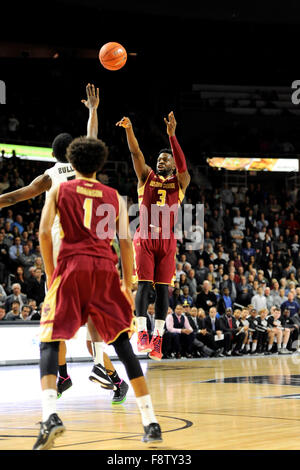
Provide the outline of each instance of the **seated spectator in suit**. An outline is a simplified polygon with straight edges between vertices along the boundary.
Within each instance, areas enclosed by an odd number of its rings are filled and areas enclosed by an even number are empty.
[[[175,309],[174,313],[167,315],[166,320],[166,331],[164,335],[164,343],[167,339],[166,352],[169,355],[175,352],[175,357],[180,359],[183,354],[187,357],[192,357],[191,352],[192,349],[193,335],[192,336],[193,331],[186,316],[183,313],[183,308],[182,304],[178,303]]]
[[[196,305],[194,305],[198,308],[203,308],[203,309],[207,315],[210,308],[210,307],[218,305],[217,304],[217,298],[215,294],[211,291],[212,287],[210,282],[206,280],[203,283],[201,292],[197,295],[196,301]]]
[[[7,312],[11,310],[12,306],[12,303],[16,300],[18,301],[21,307],[22,307],[23,304],[27,303],[27,296],[21,292],[21,288],[20,284],[16,283],[15,282],[12,286],[12,294],[8,295],[6,300],[5,307]]]
[[[280,308],[273,306],[271,309],[270,315],[268,317],[268,326],[270,327],[273,334],[273,340],[275,335],[277,339],[277,350],[279,354],[288,354],[291,352],[287,350],[287,345],[289,340],[290,332],[288,328],[283,327],[280,320],[281,312]],[[273,342],[272,344],[273,347]]]
[[[209,347],[215,350],[221,349],[224,350],[224,355],[229,356],[231,349],[231,332],[224,332],[222,329],[222,325],[219,317],[217,317],[217,311],[215,307],[211,307],[209,310],[209,315],[205,316],[204,321],[204,326],[207,332],[206,338],[210,340]]]
[[[183,306],[185,315],[186,315],[193,330],[193,344],[192,353],[194,357],[213,357],[211,356],[218,357],[221,350],[216,351],[208,347],[202,340],[207,335],[207,331],[204,327],[204,320],[198,317],[198,312],[196,307],[191,308],[188,304]]]
[[[187,303],[191,306],[193,306],[193,299],[189,294],[189,287],[187,285],[182,288],[183,293],[179,298],[180,303],[183,304]]]
[[[232,308],[226,308],[225,314],[220,317],[220,321],[223,332],[230,333],[231,335],[231,343],[234,345],[232,351],[232,355],[237,356],[243,355],[240,351],[245,338],[245,334],[243,330],[242,332],[242,327],[238,328],[236,324],[236,320],[232,315]]]
[[[12,302],[11,309],[7,314],[5,319],[8,321],[15,321],[20,319],[20,302],[17,300],[16,300]]]

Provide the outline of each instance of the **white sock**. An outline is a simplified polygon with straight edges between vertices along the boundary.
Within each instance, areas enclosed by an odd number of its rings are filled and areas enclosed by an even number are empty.
[[[140,316],[136,318],[138,328],[138,332],[146,330],[147,332],[146,317],[142,316]]]
[[[258,344],[253,342],[252,345],[252,351],[253,353],[256,349],[257,345]]]
[[[282,349],[282,343],[278,343],[277,346],[278,346],[278,350],[281,349]]]
[[[155,320],[155,323],[153,335],[156,336],[158,331],[159,336],[163,336],[164,330],[165,321],[163,320]]]
[[[242,344],[241,349],[242,350],[244,350],[245,346],[245,344]]]
[[[286,349],[287,345],[287,343],[283,343],[283,349]]]
[[[141,414],[143,426],[147,426],[151,423],[157,423],[157,420],[155,416],[152,404],[151,396],[148,393],[148,395],[137,397],[136,400]]]
[[[104,361],[103,357],[104,347],[105,347],[104,342],[92,342],[93,359],[95,364],[99,364],[100,363],[104,368]]]
[[[246,351],[249,351],[250,349],[250,345],[248,344],[246,344]]]
[[[47,420],[51,414],[56,413],[57,393],[58,392],[54,389],[47,389],[42,391],[42,422],[47,421]]]
[[[272,349],[273,343],[272,344],[268,344],[268,351],[270,351]]]

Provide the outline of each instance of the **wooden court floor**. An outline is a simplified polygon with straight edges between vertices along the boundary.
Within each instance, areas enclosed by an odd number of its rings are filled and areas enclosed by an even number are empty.
[[[300,354],[294,354],[289,356],[263,356],[208,359],[165,360],[158,363],[150,360],[142,360],[142,366],[148,382],[156,414],[163,431],[163,444],[148,447],[141,442],[143,431],[132,388],[128,391],[127,401],[121,405],[111,405],[111,393],[102,389],[87,379],[92,363],[70,364],[69,371],[74,384],[58,401],[58,413],[67,428],[66,433],[56,440],[54,450],[143,450],[156,448],[162,450],[299,450],[300,410]],[[38,366],[5,367],[0,367],[1,378],[0,401],[0,450],[31,450],[38,434],[41,415],[39,376]],[[119,362],[113,362],[119,374],[126,379],[124,368]]]

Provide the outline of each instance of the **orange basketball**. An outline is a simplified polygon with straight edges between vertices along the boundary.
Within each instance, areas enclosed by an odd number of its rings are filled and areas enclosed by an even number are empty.
[[[122,68],[125,64],[127,60],[127,53],[125,48],[121,44],[114,42],[105,43],[101,48],[99,52],[99,59],[104,68],[111,70],[118,70]]]

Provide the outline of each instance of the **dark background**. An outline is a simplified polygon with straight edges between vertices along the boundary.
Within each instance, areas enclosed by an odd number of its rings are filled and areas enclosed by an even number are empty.
[[[182,143],[193,159],[200,159],[202,151],[233,152],[261,151],[259,144],[248,139],[240,140],[254,125],[260,133],[272,140],[280,134],[281,140],[292,140],[296,153],[300,147],[298,140],[299,117],[290,115],[275,119],[255,119],[251,121],[222,113],[214,114],[198,106],[188,107],[183,97],[190,93],[194,83],[233,85],[278,86],[290,87],[292,82],[297,79],[298,65],[298,42],[300,15],[300,7],[297,1],[285,1],[277,5],[272,2],[242,1],[181,2],[155,1],[106,2],[93,0],[64,1],[24,3],[20,6],[11,2],[3,7],[0,34],[0,78],[7,84],[7,105],[1,107],[0,137],[7,139],[5,123],[11,113],[16,114],[21,123],[19,133],[15,137],[22,142],[49,145],[55,135],[63,130],[78,134],[85,133],[86,115],[79,100],[84,97],[86,83],[90,81],[100,87],[101,101],[99,112],[101,123],[99,135],[120,146],[113,125],[122,115],[130,114],[139,129],[151,156],[165,132],[163,117],[173,108],[178,121],[178,133]],[[129,54],[127,63],[122,70],[115,72],[105,70],[99,63],[98,52],[101,46],[110,40],[122,43]],[[28,124],[34,122],[34,131],[30,133]],[[272,150],[281,153],[276,147]]]

